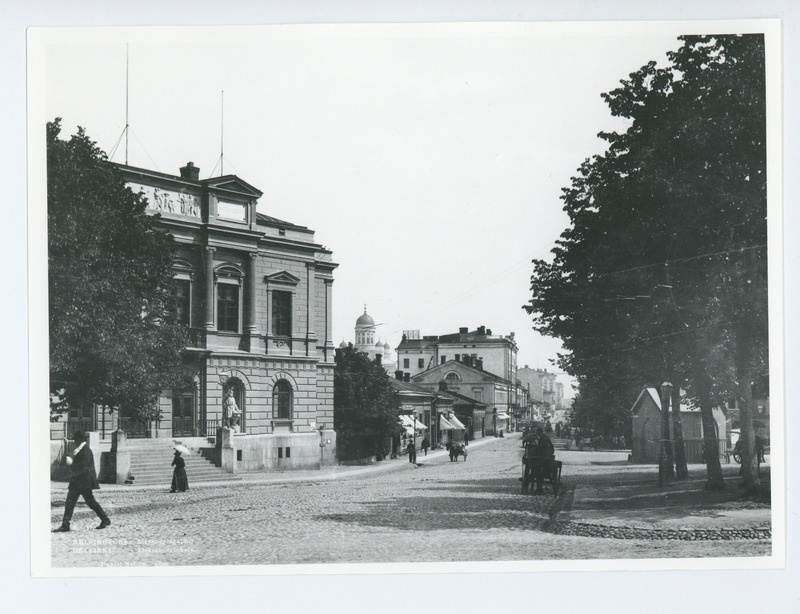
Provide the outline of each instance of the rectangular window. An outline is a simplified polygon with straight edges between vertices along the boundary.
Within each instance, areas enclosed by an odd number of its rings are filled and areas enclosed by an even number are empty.
[[[174,293],[173,297],[174,301],[174,306],[177,322],[186,326],[190,326],[191,305],[190,300],[191,281],[183,279],[176,279]]]
[[[425,364],[425,359],[423,358],[419,358],[418,361],[418,368],[424,368]]]
[[[442,355],[440,359],[441,364],[444,364],[446,361],[446,356]]]
[[[456,362],[460,362],[460,354],[455,354],[455,356],[454,358]]]
[[[286,458],[290,458],[291,457],[290,450],[291,450],[290,447],[286,447],[286,452],[285,456]]]
[[[283,449],[282,447],[278,447],[278,459],[283,458]]]
[[[410,363],[409,359],[405,358],[407,359],[403,359],[403,367],[407,369],[409,368]]]
[[[287,337],[291,336],[292,293],[284,291],[273,291],[272,296],[272,335],[279,336]]]
[[[217,306],[218,314],[218,320],[217,327],[219,331],[234,332],[239,332],[239,286],[225,283],[218,283],[218,290]]]

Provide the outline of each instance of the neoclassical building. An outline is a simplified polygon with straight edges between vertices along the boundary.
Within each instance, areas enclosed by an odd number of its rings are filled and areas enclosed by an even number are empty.
[[[374,320],[368,313],[365,304],[363,313],[358,317],[355,323],[354,336],[354,348],[359,351],[367,354],[373,360],[379,359],[386,372],[393,376],[396,367],[392,349],[388,342],[382,342],[379,338],[376,342],[376,330],[377,326]],[[339,347],[346,347],[346,342],[342,341]]]
[[[310,467],[334,461],[333,400],[332,284],[335,267],[331,251],[315,241],[313,230],[259,213],[256,208],[262,192],[233,174],[200,180],[198,168],[189,162],[177,176],[114,163],[132,191],[144,194],[149,203],[148,212],[159,215],[162,226],[172,234],[178,245],[174,266],[178,315],[190,332],[190,344],[185,353],[183,386],[163,392],[158,400],[162,419],[139,424],[89,410],[79,417],[81,430],[98,431],[103,441],[119,426],[131,439],[196,438],[198,445],[216,434],[226,415],[224,399],[232,395],[239,413],[233,424],[236,471],[255,471],[273,468]],[[69,420],[52,428],[69,429]]]

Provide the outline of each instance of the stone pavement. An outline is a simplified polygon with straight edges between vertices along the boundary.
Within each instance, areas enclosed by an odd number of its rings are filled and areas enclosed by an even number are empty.
[[[710,541],[686,542],[645,539],[611,539],[554,533],[561,515],[579,484],[638,480],[653,475],[653,467],[619,466],[620,453],[566,452],[558,454],[564,463],[564,496],[520,494],[522,448],[517,435],[500,439],[492,438],[470,443],[468,461],[451,462],[444,452],[429,453],[414,466],[402,458],[365,467],[337,467],[322,471],[246,476],[246,480],[205,486],[191,483],[187,493],[170,494],[167,488],[103,487],[96,496],[111,516],[112,527],[96,532],[97,519],[81,503],[75,513],[72,533],[50,534],[53,566],[62,567],[193,565],[420,562],[732,556],[759,556],[769,553],[769,540]],[[60,486],[51,492],[52,527],[59,525],[66,491]]]
[[[584,480],[575,486],[572,496],[559,516],[556,531],[563,534],[621,538],[697,540],[768,539],[771,535],[771,510],[768,494],[765,501],[752,501],[742,500],[739,484],[741,480],[737,475],[738,465],[723,466],[726,487],[723,491],[705,492],[705,467],[701,465],[690,465],[690,480],[673,482],[664,487],[658,486],[652,465],[648,479],[633,474],[629,480]],[[764,464],[761,469],[763,481],[769,485],[769,464]]]

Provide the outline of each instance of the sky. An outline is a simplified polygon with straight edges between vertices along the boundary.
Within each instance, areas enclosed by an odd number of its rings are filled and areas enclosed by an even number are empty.
[[[259,211],[315,230],[317,241],[332,250],[336,269],[333,308],[334,343],[353,340],[354,323],[365,307],[378,324],[378,337],[396,347],[404,329],[419,329],[422,335],[445,334],[484,325],[496,334],[516,333],[519,365],[560,370],[551,363],[561,348],[559,340],[539,336],[523,306],[530,298],[531,259],[545,258],[568,223],[559,195],[584,159],[606,148],[596,133],[626,127],[611,115],[600,97],[649,60],[665,61],[667,51],[678,47],[677,30],[627,27],[576,28],[502,24],[481,27],[457,26],[364,25],[337,29],[323,26],[178,29],[61,30],[46,47],[44,122],[61,116],[64,138],[81,126],[117,162],[125,162],[126,56],[128,80],[128,164],[174,174],[191,159],[204,177],[220,174],[220,143],[224,146],[224,173],[233,173],[263,191]],[[560,374],[568,397],[573,395],[569,376]]]

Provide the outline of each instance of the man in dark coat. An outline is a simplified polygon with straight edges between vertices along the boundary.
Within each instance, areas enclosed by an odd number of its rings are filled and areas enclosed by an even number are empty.
[[[104,529],[111,524],[109,517],[95,499],[92,490],[99,489],[93,455],[88,443],[86,434],[80,431],[75,433],[73,438],[76,446],[72,456],[67,458],[70,471],[70,478],[62,524],[53,532],[70,532],[70,524],[74,509],[79,497],[82,496],[88,507],[95,512],[101,521],[97,529]]]
[[[550,439],[544,433],[542,429],[538,428],[536,432],[536,437],[532,452],[533,462],[533,478],[536,482],[536,493],[540,495],[543,491],[543,480],[548,471],[552,470],[554,455],[554,448]]]
[[[407,451],[409,458],[409,462],[416,463],[416,451],[415,446],[413,438],[409,443],[407,447]]]

